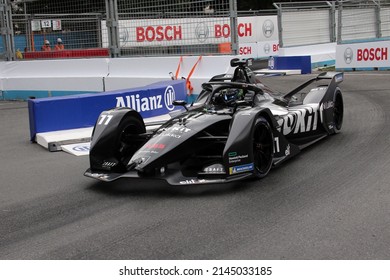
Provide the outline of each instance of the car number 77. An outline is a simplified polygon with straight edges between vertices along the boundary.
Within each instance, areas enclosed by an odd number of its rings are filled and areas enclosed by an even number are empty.
[[[109,115],[104,114],[100,115],[100,121],[99,119],[98,125],[108,125],[111,120],[113,116],[114,115]]]

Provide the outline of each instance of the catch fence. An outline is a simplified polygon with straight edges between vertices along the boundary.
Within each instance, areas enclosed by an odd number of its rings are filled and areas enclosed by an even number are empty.
[[[390,1],[386,0],[361,0],[359,1],[324,1],[290,2],[283,2],[274,4],[278,11],[279,37],[279,43],[280,47],[288,47],[317,44],[337,42],[338,44],[362,41],[383,40],[390,40]]]
[[[237,7],[236,0],[209,1],[201,0],[162,0],[158,1],[144,0],[95,0],[76,1],[22,0],[15,1],[7,0],[0,0],[2,4],[1,12],[6,8],[10,11],[7,19],[2,20],[2,27],[7,22],[9,37],[2,36],[0,40],[0,51],[6,60],[13,60],[23,56],[31,58],[46,58],[71,57],[83,50],[86,56],[91,49],[102,49],[107,50],[106,54],[111,57],[128,56],[142,56],[216,54],[220,53],[222,47],[225,53],[233,53],[237,51],[237,34],[236,30],[237,14]],[[61,42],[67,52],[56,53],[57,42]],[[5,46],[5,42],[14,42],[13,46]]]
[[[277,15],[277,22],[273,26],[278,32],[277,40],[280,47],[289,47],[337,42],[339,44],[354,42],[378,40],[390,40],[390,0],[328,1],[276,2],[274,10],[260,11],[237,11],[237,0],[115,0],[71,0],[63,1],[41,0],[0,0],[0,22],[1,26],[0,47],[0,58],[4,60],[50,58],[68,58],[98,56],[112,57],[135,56],[201,55],[230,54],[239,54],[240,43],[249,43],[238,36],[239,22],[241,18],[246,18],[245,22],[256,24],[254,20],[248,20],[248,17]],[[56,51],[57,41],[62,41],[65,51]],[[257,44],[264,39],[256,34],[251,34],[252,38],[258,36]],[[260,47],[267,51],[267,42],[261,42],[266,46]],[[258,23],[254,30],[263,28]],[[49,42],[50,48],[44,47],[45,43]],[[49,53],[43,49],[50,49]]]

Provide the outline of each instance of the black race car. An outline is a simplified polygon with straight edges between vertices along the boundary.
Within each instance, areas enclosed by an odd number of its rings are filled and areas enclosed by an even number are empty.
[[[343,81],[343,73],[328,72],[320,74],[299,86],[287,94],[277,94],[262,84],[248,66],[249,60],[232,59],[231,66],[236,67],[233,75],[218,75],[202,85],[203,89],[194,104],[189,105],[184,101],[174,101],[173,105],[182,107],[178,114],[167,121],[146,125],[138,112],[128,108],[117,108],[102,112],[94,128],[90,152],[90,168],[85,172],[86,176],[105,181],[111,181],[121,178],[150,178],[166,180],[170,185],[182,185],[231,182],[251,177],[261,178],[267,175],[272,166],[278,165],[297,154],[304,148],[327,136],[340,132],[343,119],[343,97],[338,84]]]

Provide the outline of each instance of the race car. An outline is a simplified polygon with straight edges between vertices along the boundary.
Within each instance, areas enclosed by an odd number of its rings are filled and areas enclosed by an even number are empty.
[[[202,85],[203,90],[192,105],[180,100],[173,101],[173,105],[178,106],[177,114],[167,121],[145,124],[140,114],[131,108],[116,108],[102,112],[97,121],[93,132],[89,158],[91,167],[85,172],[86,176],[108,182],[121,178],[162,179],[173,185],[189,185],[231,182],[248,178],[263,178],[269,173],[271,168],[278,165],[297,154],[304,148],[329,135],[338,133],[342,127],[343,117],[343,98],[339,85],[343,80],[343,73],[331,72],[322,73],[285,94],[276,93],[260,82],[256,75],[249,67],[250,59],[232,59],[231,66],[236,69],[232,75],[218,75]]]

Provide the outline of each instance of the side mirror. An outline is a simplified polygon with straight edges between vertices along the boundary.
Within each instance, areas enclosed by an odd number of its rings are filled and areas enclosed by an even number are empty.
[[[174,100],[172,103],[172,105],[176,106],[180,106],[184,107],[188,112],[188,108],[186,107],[187,103],[185,100]]]

